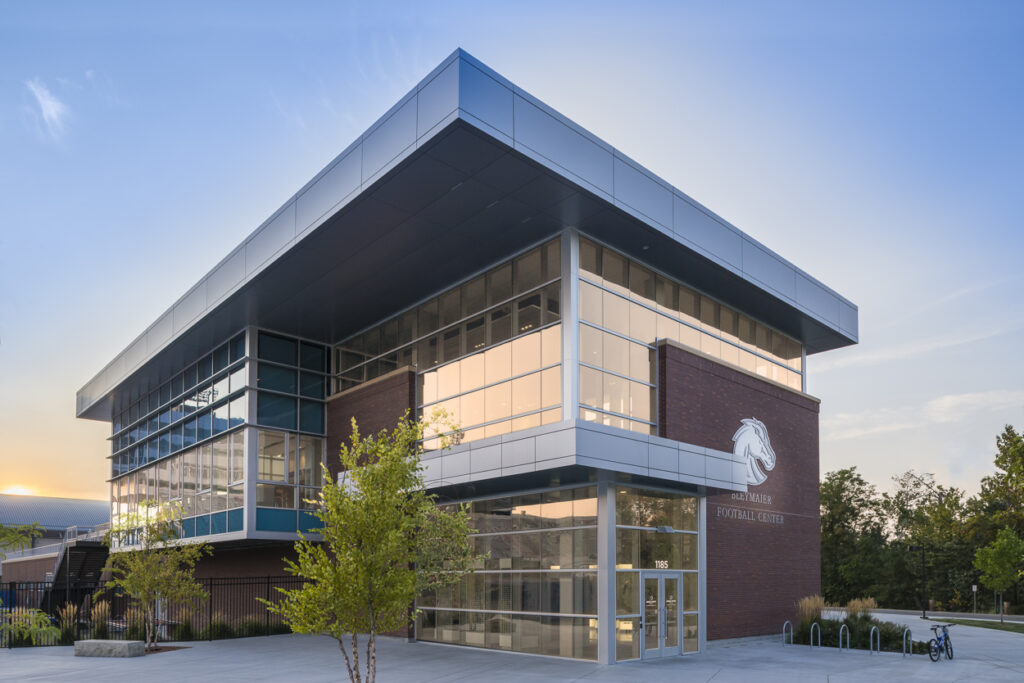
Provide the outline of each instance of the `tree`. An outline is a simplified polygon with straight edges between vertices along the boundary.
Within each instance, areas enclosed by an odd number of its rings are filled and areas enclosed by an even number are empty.
[[[877,594],[878,573],[882,565],[880,558],[885,549],[884,521],[875,487],[862,478],[854,467],[827,473],[820,487],[821,525],[821,564],[823,597],[830,602],[844,603],[854,598]]]
[[[376,635],[409,626],[415,617],[411,607],[416,597],[425,590],[455,583],[478,559],[467,536],[472,532],[465,509],[449,511],[437,507],[434,497],[424,491],[420,463],[423,436],[437,433],[431,426],[404,417],[393,430],[361,438],[354,418],[350,443],[341,445],[340,457],[343,469],[335,483],[326,469],[315,515],[322,521],[322,544],[303,538],[296,543],[297,561],[286,560],[286,572],[308,580],[300,589],[277,589],[283,596],[279,603],[264,602],[272,613],[280,614],[295,632],[328,635],[336,639],[352,683],[374,683],[376,671]],[[367,633],[365,672],[360,669],[358,636]],[[351,657],[344,641],[351,639]]]
[[[41,535],[42,531],[37,523],[27,524],[29,525],[9,526],[0,525],[0,561],[6,557],[4,550],[12,551],[30,547],[33,539]]]
[[[156,649],[157,614],[159,606],[171,607],[194,604],[208,596],[194,577],[195,564],[211,551],[206,543],[184,543],[179,541],[181,509],[177,504],[156,505],[149,501],[144,501],[136,512],[121,516],[106,535],[106,541],[112,550],[107,567],[114,577],[107,583],[107,588],[119,588],[136,601],[143,614],[146,650]]]
[[[28,639],[35,645],[47,639],[51,639],[59,635],[59,630],[51,623],[47,614],[38,609],[16,607],[4,609],[0,621],[0,633],[13,641]],[[37,522],[28,525],[8,526],[0,525],[0,561],[6,558],[5,550],[11,551],[30,547],[33,539],[41,535],[42,531]]]
[[[1007,527],[999,532],[995,541],[988,545],[976,551],[974,563],[976,568],[982,572],[980,579],[985,586],[1001,594],[1014,583],[1021,573],[1020,569],[1024,561],[1024,542],[1011,528]],[[1003,610],[1000,606],[1000,616],[1003,621]]]

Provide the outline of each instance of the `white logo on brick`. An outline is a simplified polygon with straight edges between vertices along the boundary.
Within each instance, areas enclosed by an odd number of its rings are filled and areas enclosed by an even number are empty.
[[[747,485],[759,485],[767,479],[767,475],[762,471],[761,466],[766,471],[770,471],[775,467],[776,456],[771,446],[769,437],[765,425],[755,418],[746,418],[741,420],[742,424],[733,437],[734,445],[734,454],[745,459],[747,466]]]

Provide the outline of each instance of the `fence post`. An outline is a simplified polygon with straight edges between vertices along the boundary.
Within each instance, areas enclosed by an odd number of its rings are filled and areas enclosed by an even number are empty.
[[[208,604],[208,640],[213,641],[212,622],[214,597],[213,584],[213,577],[207,578],[208,584],[209,599]]]
[[[264,609],[265,619],[265,635],[270,635],[270,612],[268,609]],[[271,580],[268,575],[265,579],[265,598],[269,603],[270,597],[270,584]]]

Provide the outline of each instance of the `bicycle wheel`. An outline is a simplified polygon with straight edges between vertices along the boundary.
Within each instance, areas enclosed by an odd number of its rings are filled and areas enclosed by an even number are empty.
[[[951,639],[947,636],[945,643],[945,652],[946,656],[949,660],[953,659],[953,648],[951,643]]]
[[[930,659],[934,662],[938,661],[940,657],[940,653],[938,645],[936,639],[931,639],[928,643],[929,655]]]

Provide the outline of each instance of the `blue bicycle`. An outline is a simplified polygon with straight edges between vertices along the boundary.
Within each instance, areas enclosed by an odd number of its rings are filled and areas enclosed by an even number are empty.
[[[953,649],[948,629],[952,624],[948,625],[934,625],[930,627],[936,637],[930,640],[928,644],[929,650],[929,657],[934,662],[939,660],[943,651],[948,659],[953,659]]]

